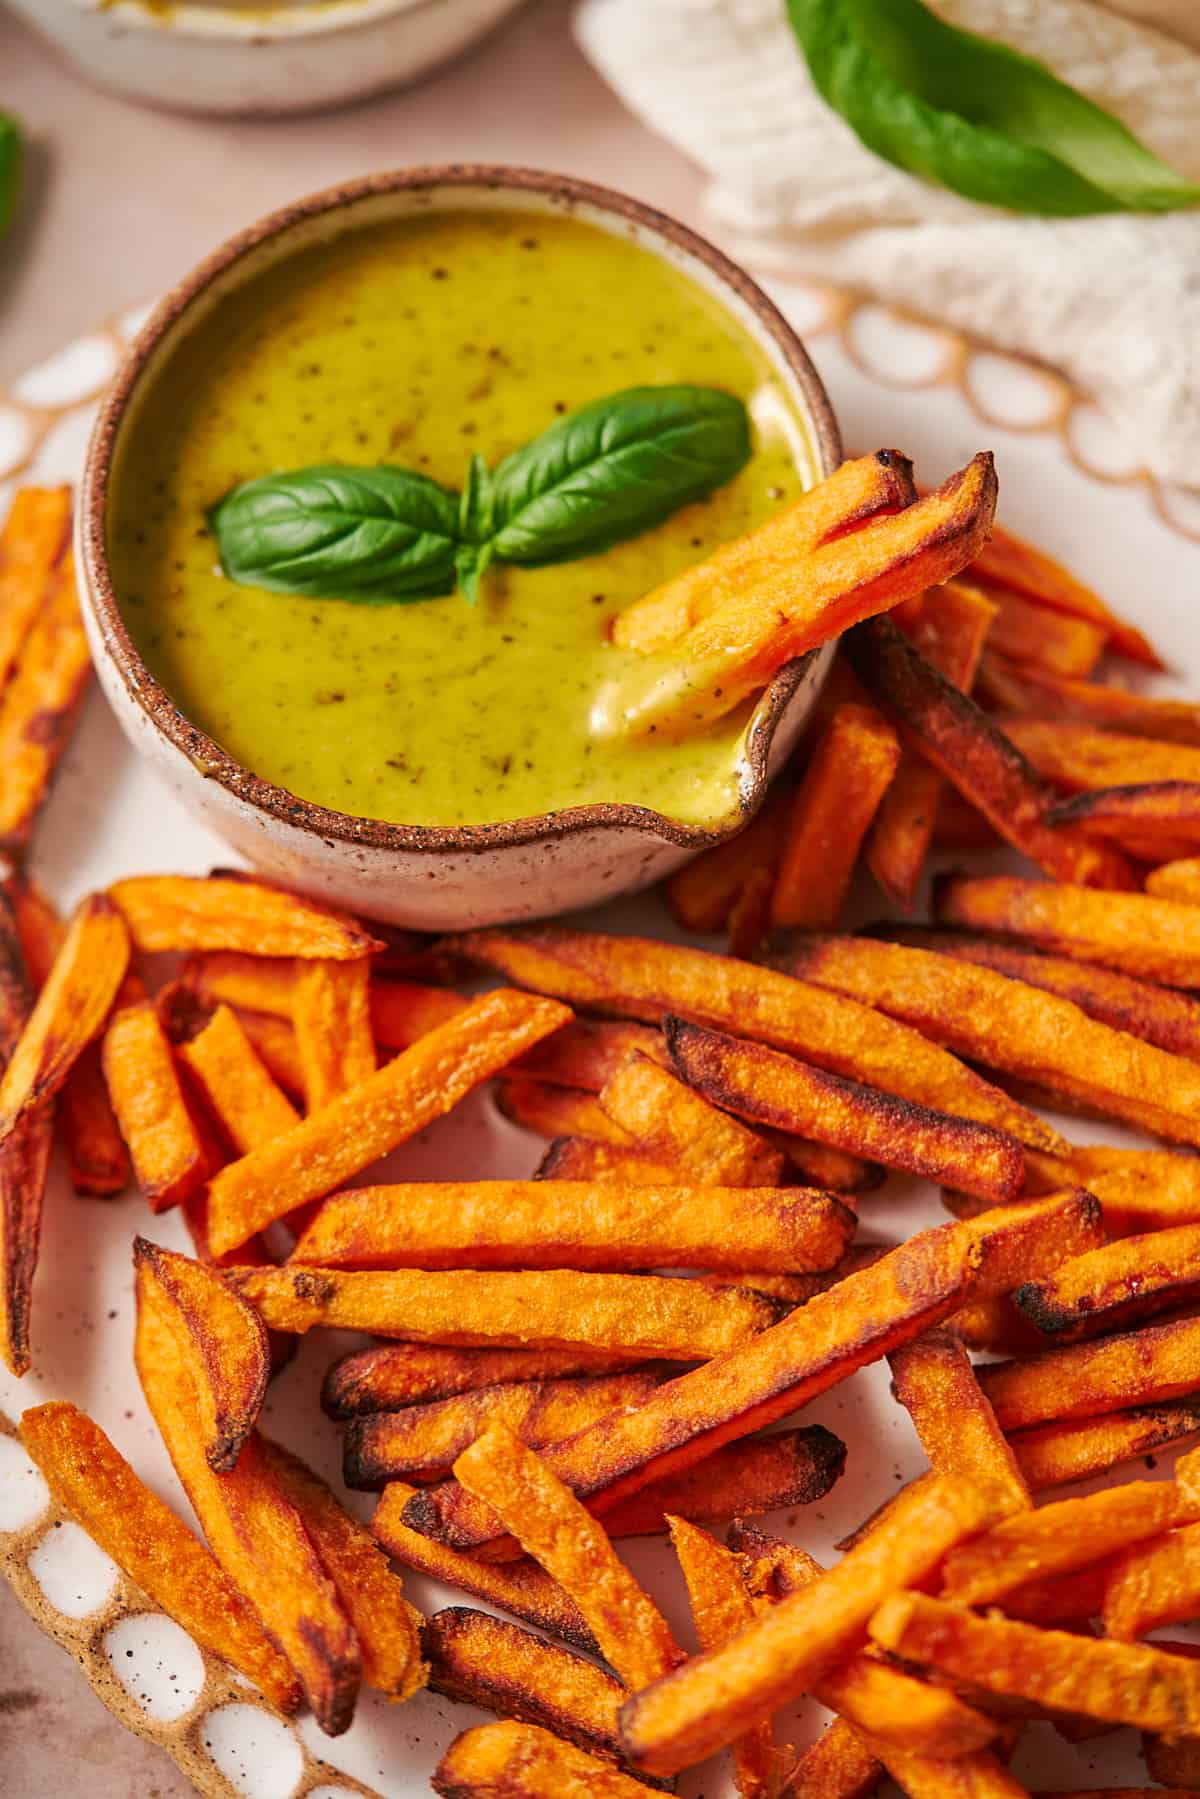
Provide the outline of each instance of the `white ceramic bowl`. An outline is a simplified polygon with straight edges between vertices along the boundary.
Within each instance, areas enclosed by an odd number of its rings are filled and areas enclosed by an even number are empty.
[[[13,9],[68,56],[89,79],[132,98],[174,110],[214,115],[283,115],[337,105],[411,82],[471,45],[520,4],[522,0],[185,0],[159,7],[142,0],[7,0]]]
[[[220,249],[165,298],[135,342],[101,408],[87,457],[78,516],[78,552],[87,627],[102,686],[134,747],[157,767],[180,798],[259,870],[370,916],[423,929],[464,928],[574,909],[650,885],[739,827],[712,832],[678,823],[648,809],[622,803],[594,804],[489,826],[431,827],[397,825],[333,812],[272,785],[235,761],[180,713],[134,649],[112,589],[106,550],[107,484],[120,433],[138,428],[138,397],[191,322],[252,275],[314,239],[421,210],[483,207],[571,213],[650,249],[716,296],[764,350],[807,425],[814,480],[832,472],[842,458],[838,432],[825,392],[797,336],[748,276],[705,241],[675,221],[627,197],[571,179],[532,171],[471,166],[395,172],[316,195],[266,219]],[[758,809],[772,773],[795,745],[833,654],[830,644],[783,669],[762,697],[748,730],[741,782],[743,818]]]

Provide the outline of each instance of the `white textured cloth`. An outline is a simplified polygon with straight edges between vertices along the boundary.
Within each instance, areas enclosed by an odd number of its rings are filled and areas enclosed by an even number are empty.
[[[861,288],[1058,368],[1104,409],[1154,474],[1168,481],[1200,486],[1200,210],[1157,215],[1119,214],[1068,220],[1031,218],[984,207],[910,176],[872,154],[814,90],[779,0],[584,0],[576,15],[576,32],[587,54],[638,116],[692,157],[710,175],[709,206],[723,242],[745,260],[770,259]],[[1200,54],[1138,23],[1082,0],[934,0],[935,10],[950,22],[1003,41],[1047,63],[1055,73],[1117,116],[1172,167],[1200,182]]]

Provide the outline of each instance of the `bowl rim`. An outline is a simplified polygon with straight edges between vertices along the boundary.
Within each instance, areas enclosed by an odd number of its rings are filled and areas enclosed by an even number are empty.
[[[701,262],[748,306],[775,345],[803,400],[821,478],[828,476],[843,459],[840,434],[828,395],[798,335],[752,277],[706,239],[664,212],[615,190],[568,175],[515,166],[465,163],[421,166],[379,173],[335,185],[273,211],[225,241],[164,295],[132,343],[103,398],[90,437],[80,490],[78,537],[85,601],[93,613],[104,653],[114,666],[126,693],[159,735],[229,794],[275,821],[324,839],[389,852],[477,852],[556,841],[581,832],[613,828],[643,832],[684,849],[702,849],[730,837],[757,810],[768,784],[771,740],[817,649],[783,667],[764,691],[748,733],[745,758],[748,777],[739,812],[727,823],[714,828],[684,824],[648,807],[617,801],[595,802],[487,825],[406,825],[339,812],[302,798],[254,773],[186,718],[142,660],[120,612],[108,566],[105,524],[114,447],[127,407],[154,351],[213,280],[268,240],[314,217],[343,210],[378,195],[450,188],[502,189],[592,208],[632,223]]]
[[[319,5],[285,6],[265,0],[249,11],[220,3],[199,4],[194,0],[177,0],[167,13],[156,12],[150,0],[66,0],[67,5],[79,15],[107,14],[122,27],[150,31],[179,38],[200,38],[258,45],[301,37],[319,37],[424,10],[441,0],[320,0]]]

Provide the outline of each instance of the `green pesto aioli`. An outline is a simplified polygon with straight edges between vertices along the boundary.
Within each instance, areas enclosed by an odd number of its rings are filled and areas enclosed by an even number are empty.
[[[599,800],[641,804],[691,824],[716,824],[735,811],[746,711],[686,743],[592,739],[587,721],[596,692],[633,659],[606,641],[612,615],[665,578],[762,519],[812,479],[804,431],[760,349],[713,298],[643,249],[569,217],[482,211],[427,216],[361,230],[296,254],[220,303],[161,368],[118,450],[108,540],[119,603],[142,656],[185,714],[245,766],[301,797],[350,814],[419,825],[487,824]],[[410,604],[369,605],[282,596],[228,582],[220,572],[206,511],[239,481],[320,462],[407,464],[459,489],[473,451],[493,464],[569,410],[623,387],[674,383],[708,384],[743,396],[755,421],[755,455],[737,479],[654,530],[594,557],[537,569],[492,568],[475,609],[459,595]]]

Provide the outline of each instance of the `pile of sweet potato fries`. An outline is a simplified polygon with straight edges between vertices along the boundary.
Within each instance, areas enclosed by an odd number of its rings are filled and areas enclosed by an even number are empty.
[[[113,1195],[133,1177],[154,1212],[181,1207],[196,1255],[133,1243],[138,1377],[208,1547],[139,1478],[91,1419],[63,1400],[25,1411],[20,1434],[56,1498],[161,1608],[287,1713],[306,1703],[326,1732],[346,1729],[362,1684],[401,1701],[423,1686],[499,1715],[450,1746],[432,1781],[454,1799],[630,1799],[726,1747],[742,1799],[857,1799],[890,1777],[914,1799],[1021,1799],[1008,1760],[1027,1721],[1050,1721],[1071,1741],[1129,1724],[1143,1731],[1149,1776],[1181,1792],[1200,1790],[1200,1660],[1190,1644],[1145,1637],[1200,1616],[1200,1375],[1200,1127],[1200,793],[1200,709],[1092,681],[1102,654],[1160,667],[1148,643],[1045,555],[989,528],[994,494],[984,460],[920,501],[901,457],[855,461],[768,526],[632,608],[619,635],[654,656],[677,644],[693,717],[737,703],[788,657],[850,624],[810,739],[786,783],[746,832],[674,877],[667,897],[686,927],[731,933],[735,954],[549,925],[428,939],[368,924],[240,874],[132,877],[84,900],[66,925],[21,872],[0,889],[0,1337],[15,1373],[30,1365],[30,1299],[47,1158],[57,1135],[80,1194]],[[822,1426],[770,1427],[885,1356],[930,1468],[864,1523],[829,1569],[751,1520],[820,1499],[841,1475],[845,1446]],[[25,727],[44,759],[0,778],[0,830],[26,843],[55,758],[29,724],[23,681],[71,710],[82,678],[33,645],[48,602],[65,587],[61,501],[23,495],[0,541],[0,664],[13,595],[32,593],[0,695],[0,746]],[[533,1179],[354,1185],[383,1156],[490,1081],[507,1116],[552,1140]],[[268,1382],[303,1332],[350,1327],[377,1340],[328,1368],[322,1405],[344,1428],[344,1483],[380,1494],[369,1529],[260,1423]],[[859,856],[892,902],[911,908],[931,849],[1000,837],[1052,879],[952,874],[934,884],[931,922],[837,931]],[[859,1199],[895,1170],[938,1182],[952,1218],[901,1243],[857,1239]],[[695,1644],[684,1646],[613,1549],[614,1539],[667,1534],[691,1603]],[[1031,1106],[1128,1125],[1173,1148],[1076,1145]],[[807,1692],[836,1719],[801,1751],[777,1740],[772,1714]],[[403,1596],[405,1566],[508,1614],[457,1606],[423,1619]],[[1180,1447],[1173,1474],[1062,1498],[1059,1489]],[[639,719],[672,715],[660,666]],[[753,592],[788,628],[754,635]]]

